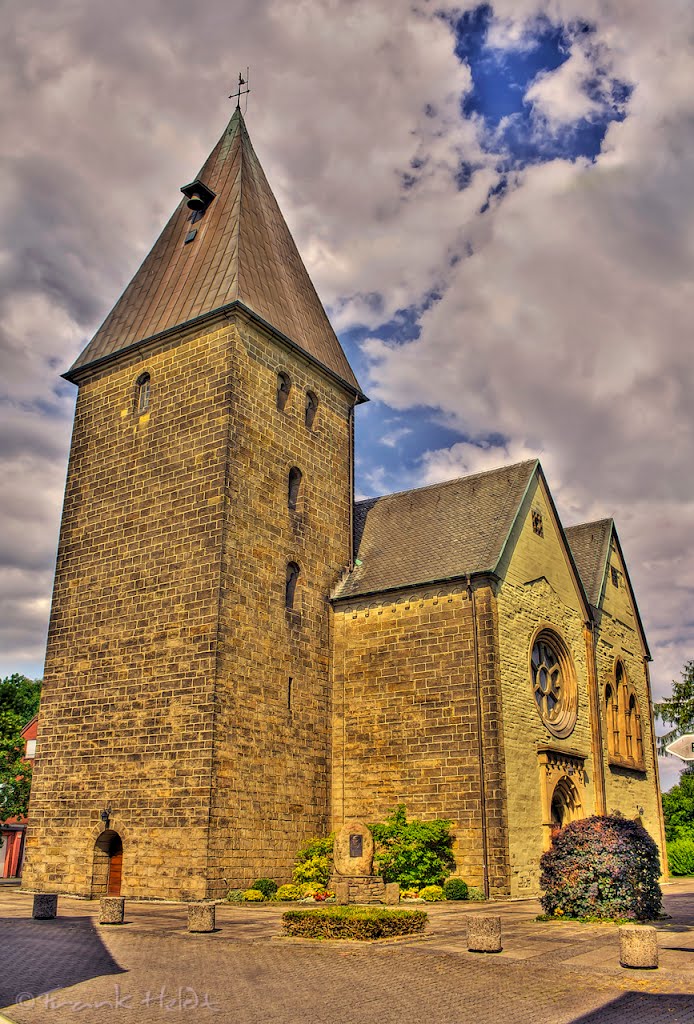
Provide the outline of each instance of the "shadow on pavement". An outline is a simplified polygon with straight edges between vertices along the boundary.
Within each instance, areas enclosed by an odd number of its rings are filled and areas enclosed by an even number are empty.
[[[570,1024],[660,1024],[666,1022],[670,1024],[694,1024],[694,997],[690,995],[656,994],[629,992],[611,1002],[588,1014],[573,1019]]]
[[[90,919],[82,917],[60,917],[53,920],[42,920],[7,918],[0,920],[2,943],[0,950],[0,1008],[11,1006],[21,997],[22,1001],[96,977],[126,973],[113,958],[101,939],[100,934]]]

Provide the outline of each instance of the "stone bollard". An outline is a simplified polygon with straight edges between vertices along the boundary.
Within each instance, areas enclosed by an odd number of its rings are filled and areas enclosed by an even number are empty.
[[[123,897],[105,897],[100,899],[100,911],[99,924],[111,924],[118,925],[123,924],[124,918],[124,905],[125,901]]]
[[[51,894],[41,893],[34,895],[32,915],[34,919],[44,920],[45,919],[55,919],[57,914],[57,906],[58,898],[57,894]]]
[[[385,905],[397,905],[400,901],[400,888],[399,883],[385,883]]]
[[[349,883],[345,882],[338,882],[333,885],[333,889],[335,896],[335,903],[338,905],[349,905]]]
[[[500,916],[468,915],[468,951],[475,952],[500,952],[502,948],[501,941],[501,920]]]
[[[625,925],[619,927],[620,951],[620,964],[626,968],[654,969],[658,967],[658,950],[657,929],[651,926]]]
[[[215,931],[215,912],[216,908],[214,903],[191,903],[187,905],[188,919],[188,932],[195,933],[208,933]]]

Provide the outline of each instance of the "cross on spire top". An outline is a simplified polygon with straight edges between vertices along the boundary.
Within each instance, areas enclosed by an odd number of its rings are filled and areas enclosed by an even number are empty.
[[[238,86],[237,91],[229,96],[230,99],[235,98],[237,99],[237,108],[240,108],[240,99],[242,95],[246,95],[250,92],[249,81],[249,69],[247,66],[246,77],[244,79],[239,71],[238,82]]]

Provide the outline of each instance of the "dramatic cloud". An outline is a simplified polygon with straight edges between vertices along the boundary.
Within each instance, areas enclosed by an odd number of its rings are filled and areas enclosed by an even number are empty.
[[[655,656],[654,687],[662,695],[692,650],[694,486],[691,471],[694,431],[691,329],[693,247],[694,101],[691,85],[694,15],[685,0],[498,0],[492,5],[423,1],[396,7],[387,0],[240,0],[232,6],[205,0],[194,8],[177,0],[144,0],[140,3],[30,0],[13,10],[0,68],[4,163],[0,215],[0,384],[3,529],[0,545],[1,671],[40,672],[75,389],[59,379],[116,299],[225,125],[238,69],[252,65],[248,123],[255,146],[319,290],[374,403],[360,412],[358,491],[368,493],[425,482],[540,454],[566,523],[614,513],[627,555]]]

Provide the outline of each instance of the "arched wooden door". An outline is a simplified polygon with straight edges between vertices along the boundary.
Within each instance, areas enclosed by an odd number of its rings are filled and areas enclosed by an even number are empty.
[[[109,862],[107,888],[107,896],[119,896],[121,891],[122,868],[123,850],[121,838],[116,833],[110,840],[108,852]]]

